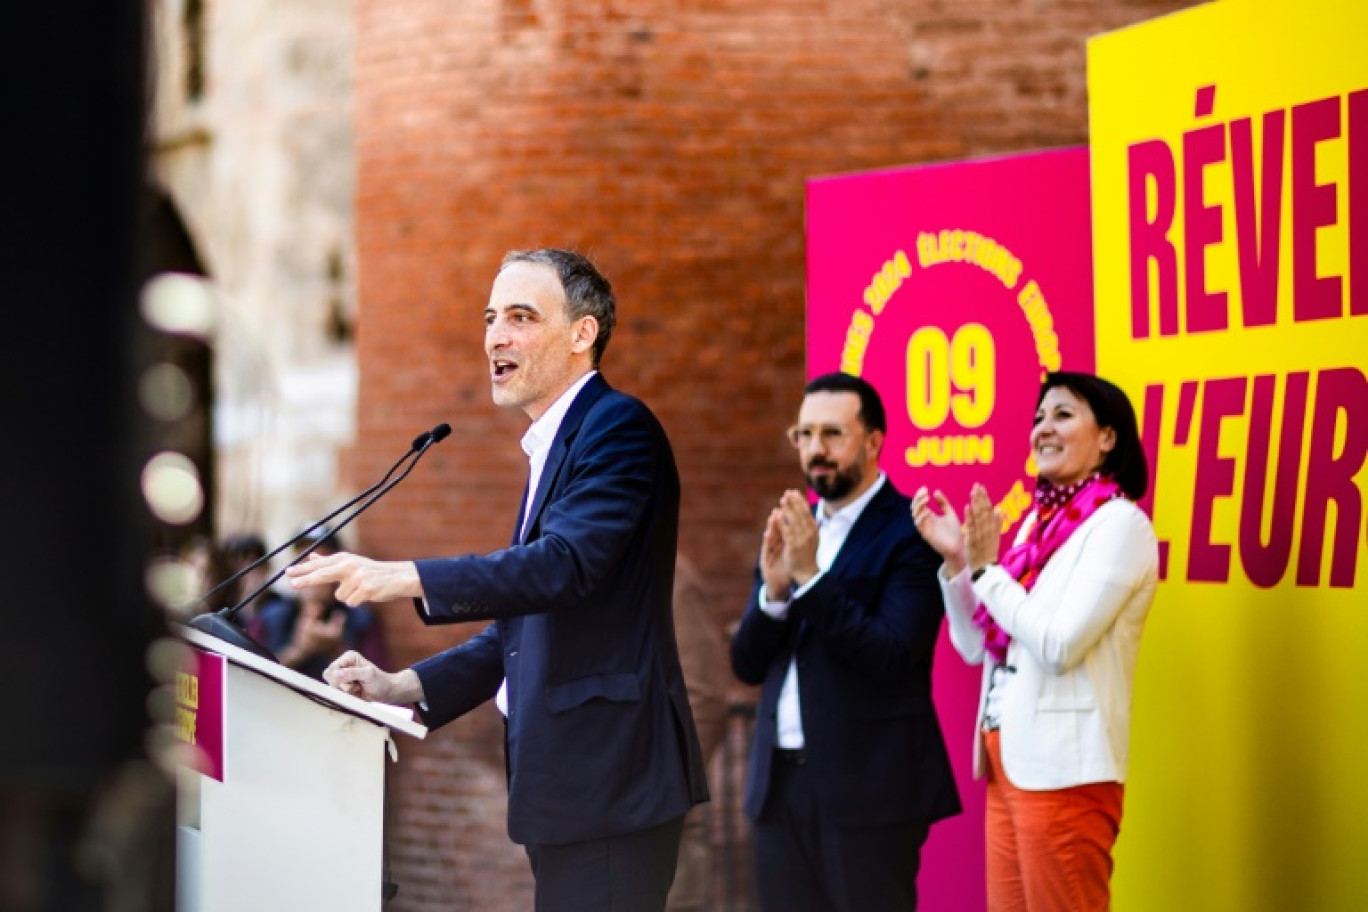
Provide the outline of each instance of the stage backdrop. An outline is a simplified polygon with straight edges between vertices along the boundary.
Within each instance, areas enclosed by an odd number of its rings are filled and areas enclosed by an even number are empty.
[[[1144,432],[1159,464],[1152,516],[1166,551],[1166,571],[1140,654],[1127,802],[1115,879],[1117,910],[1358,910],[1368,908],[1368,786],[1368,699],[1364,659],[1368,630],[1364,463],[1368,444],[1368,17],[1361,0],[1226,0],[1091,40],[1088,58],[1100,367],[1143,405]]]
[[[1093,370],[1094,358],[1087,149],[1075,148],[992,160],[918,167],[809,181],[807,192],[808,310],[808,375],[840,370],[870,379],[883,397],[890,424],[881,464],[893,483],[910,496],[920,484],[942,489],[957,506],[966,502],[972,482],[982,481],[1015,524],[1028,506],[1035,479],[1027,442],[1042,372],[1053,369]],[[933,826],[920,871],[921,907],[929,912],[971,912],[983,909],[983,783],[971,781],[970,756],[980,671],[965,665],[942,632],[934,667],[935,698],[966,813]]]

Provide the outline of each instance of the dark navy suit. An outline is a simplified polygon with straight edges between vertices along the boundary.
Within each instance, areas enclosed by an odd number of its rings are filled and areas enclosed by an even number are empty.
[[[810,790],[815,828],[869,828],[908,824],[921,839],[931,823],[962,810],[931,695],[932,660],[944,609],[935,573],[941,560],[921,538],[910,517],[909,502],[886,479],[854,524],[827,572],[803,595],[792,602],[786,619],[778,621],[759,609],[760,574],[730,647],[734,672],[743,682],[762,685],[747,779],[744,811],[757,822],[787,799],[776,782],[789,774],[775,762],[777,701],[791,660],[796,656],[804,742],[804,787]],[[864,854],[885,852],[887,857],[858,860],[865,871],[907,867],[906,850],[881,837]],[[847,908],[845,904],[817,896],[792,908]],[[845,875],[850,859],[826,858],[824,863]],[[879,888],[875,875],[850,889]],[[802,884],[795,875],[787,883]]]
[[[425,723],[436,728],[494,697],[504,677],[508,682],[507,754],[509,782],[509,835],[521,845],[562,845],[641,831],[681,817],[692,805],[707,800],[706,779],[673,634],[672,599],[679,507],[679,479],[670,446],[659,423],[640,401],[612,389],[597,375],[575,396],[548,454],[525,530],[510,548],[487,555],[417,561],[427,605],[426,623],[495,619],[493,623],[466,643],[414,665],[426,697]]]

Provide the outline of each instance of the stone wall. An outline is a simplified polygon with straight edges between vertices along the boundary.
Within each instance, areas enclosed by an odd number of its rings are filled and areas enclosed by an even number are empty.
[[[346,499],[351,479],[343,476],[341,460],[355,440],[357,373],[354,343],[356,263],[353,235],[354,158],[352,102],[354,21],[350,0],[159,0],[153,5],[154,95],[151,147],[152,180],[170,197],[188,228],[212,285],[217,319],[211,340],[215,358],[213,415],[217,462],[216,531],[258,531],[273,545],[305,522]]]

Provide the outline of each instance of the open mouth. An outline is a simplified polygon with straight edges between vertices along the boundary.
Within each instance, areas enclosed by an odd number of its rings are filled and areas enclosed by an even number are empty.
[[[491,362],[491,369],[492,378],[495,382],[505,380],[513,373],[517,370],[517,364],[508,360],[497,359]]]

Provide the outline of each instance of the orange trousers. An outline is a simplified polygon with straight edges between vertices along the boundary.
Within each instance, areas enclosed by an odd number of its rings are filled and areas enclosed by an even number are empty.
[[[1110,902],[1109,883],[1113,866],[1111,852],[1119,832],[1124,790],[1118,782],[1095,783],[1057,790],[1031,791],[1018,789],[1008,781],[1002,766],[999,731],[984,733],[989,772],[986,800],[986,844],[987,904],[989,912],[1106,912]]]

